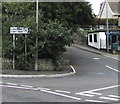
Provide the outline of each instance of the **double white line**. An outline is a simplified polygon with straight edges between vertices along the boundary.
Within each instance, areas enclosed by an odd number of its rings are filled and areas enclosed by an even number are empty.
[[[28,86],[28,85],[18,85],[18,84],[14,84],[14,83],[3,83],[1,81],[2,85],[0,85],[0,86],[2,86],[2,87],[15,88],[15,89],[23,89],[23,90],[34,90],[34,91],[40,91],[40,92],[44,92],[44,93],[53,94],[53,95],[57,95],[57,96],[66,97],[66,98],[74,99],[74,100],[81,100],[81,98],[75,97],[74,96],[66,95],[66,94],[62,94],[64,92],[64,93],[69,93],[67,91],[62,91],[62,90],[55,90],[55,91],[50,91],[50,89],[46,88],[37,87],[35,88],[33,86]],[[3,85],[3,84],[8,84],[8,85]],[[59,93],[59,92],[62,92],[62,93]],[[56,92],[55,91],[56,91]],[[69,92],[70,93],[70,92]]]

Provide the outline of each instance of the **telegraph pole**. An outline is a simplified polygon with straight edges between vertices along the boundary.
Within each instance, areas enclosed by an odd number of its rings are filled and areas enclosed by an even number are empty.
[[[106,0],[106,24],[107,36],[107,52],[109,52],[109,30],[108,27],[109,29],[108,24],[108,1]]]
[[[35,62],[35,69],[37,72],[38,68],[38,36],[36,34],[36,55],[35,59],[36,57]],[[36,2],[36,30],[38,33],[38,0]]]

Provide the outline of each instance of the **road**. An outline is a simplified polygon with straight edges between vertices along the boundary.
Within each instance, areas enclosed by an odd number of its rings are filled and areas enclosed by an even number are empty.
[[[118,65],[118,61],[110,58],[83,50],[73,47],[71,47],[67,49],[70,55],[70,63],[74,68],[76,70],[76,74],[72,76],[65,77],[59,78],[3,78],[1,83],[0,81],[0,85],[2,88],[2,101],[5,102],[111,102],[118,102],[118,98],[120,98],[118,94],[118,89],[120,85],[118,85],[118,72],[119,74]]]

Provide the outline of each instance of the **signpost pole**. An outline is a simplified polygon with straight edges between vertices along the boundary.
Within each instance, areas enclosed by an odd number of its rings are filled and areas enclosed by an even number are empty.
[[[27,54],[27,35],[25,33],[25,65],[26,65],[27,57],[26,52]],[[26,67],[27,66],[25,66],[25,67]]]
[[[36,36],[36,54],[35,67],[36,72],[38,69],[38,36]],[[38,33],[38,0],[36,2],[36,27]]]
[[[25,55],[27,52],[27,35],[25,33]]]
[[[15,34],[13,34],[13,69],[15,69]]]

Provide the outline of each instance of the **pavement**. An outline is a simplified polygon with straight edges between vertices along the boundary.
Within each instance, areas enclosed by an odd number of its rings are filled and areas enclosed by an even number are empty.
[[[112,54],[112,52],[109,52],[109,53],[105,50],[100,50],[86,45],[80,45],[74,44],[73,46],[77,48],[79,48],[87,51],[101,55],[103,55],[103,56],[111,58],[116,60],[120,60],[119,57],[119,52],[116,52],[116,54]]]
[[[0,75],[0,77],[6,77],[21,78],[29,78],[40,77],[44,78],[45,77],[63,77],[73,75],[76,73],[74,68],[70,65],[69,65],[62,67],[60,71],[29,71],[19,70],[7,69],[3,69],[2,71],[2,75]]]
[[[21,78],[32,77],[63,77],[73,75],[76,73],[75,69],[71,66],[73,65],[69,65],[62,67],[60,71],[27,71],[19,70],[7,69],[3,69],[2,71],[2,75],[0,75],[0,77],[17,77]],[[112,55],[114,54],[106,52],[106,50],[100,50],[90,47],[86,45],[75,45],[75,44],[71,46],[87,51],[101,55],[103,55],[103,56],[111,58],[115,60],[119,60],[118,55],[119,54]]]

